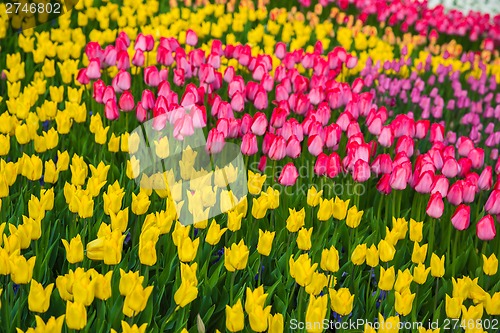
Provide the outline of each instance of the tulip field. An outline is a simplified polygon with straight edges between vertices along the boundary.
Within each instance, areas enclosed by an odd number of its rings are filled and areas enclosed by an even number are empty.
[[[28,1],[0,3],[0,333],[45,332],[201,333],[226,332],[500,332],[500,237],[496,232],[500,222],[500,14],[433,7],[425,1],[345,0],[216,0],[132,0]]]

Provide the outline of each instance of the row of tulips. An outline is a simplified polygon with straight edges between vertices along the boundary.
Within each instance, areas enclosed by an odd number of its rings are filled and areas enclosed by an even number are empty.
[[[98,8],[83,0],[72,14],[59,19],[59,26],[51,31],[32,34],[27,30],[16,41],[23,51],[5,57],[6,101],[1,123],[3,157],[0,163],[1,217],[8,222],[0,225],[1,327],[8,331],[110,331],[137,332],[292,331],[294,323],[305,322],[304,331],[321,333],[324,319],[344,323],[363,317],[372,323],[357,328],[366,332],[386,331],[404,322],[423,322],[418,332],[436,332],[454,318],[468,333],[495,329],[499,300],[496,217],[499,213],[499,163],[492,144],[487,144],[478,121],[470,121],[477,135],[453,123],[454,116],[434,111],[455,97],[458,110],[465,113],[471,97],[442,95],[430,92],[434,84],[422,70],[425,66],[446,84],[461,84],[463,91],[495,95],[497,87],[485,68],[480,76],[469,75],[467,60],[460,61],[459,73],[437,66],[447,58],[440,55],[419,61],[404,60],[410,74],[398,70],[397,61],[376,67],[376,52],[381,49],[395,59],[388,42],[372,35],[364,48],[361,36],[372,29],[357,25],[338,28],[337,40],[342,46],[351,38],[344,32],[359,29],[353,37],[356,56],[326,36],[330,20],[311,28],[298,13],[260,8],[210,5],[197,9],[173,8],[166,14],[157,14],[161,7],[154,1],[119,8],[125,20],[112,12],[119,9],[112,2]],[[141,143],[134,128],[151,120],[156,132],[172,126],[174,136],[153,141],[155,158],[168,159],[172,141],[187,142],[199,129],[206,132],[205,152],[218,158],[229,144],[236,144],[245,158],[247,171],[229,164],[220,172],[196,168],[201,154],[185,148],[179,161],[181,180],[168,169],[151,175],[141,171],[147,160],[131,157]],[[398,100],[407,86],[426,86],[413,94],[422,99],[430,95],[435,105],[406,110]],[[195,225],[181,225],[180,206],[194,216]],[[239,196],[237,180],[244,174],[249,195]],[[402,89],[387,99],[389,77]],[[168,178],[169,188],[153,187],[157,176]],[[439,45],[407,44],[409,49],[427,47],[434,54]],[[483,133],[494,134],[497,121],[493,110],[490,128]],[[234,42],[242,34],[253,46]],[[189,179],[189,188],[174,186]],[[308,45],[313,30],[318,40]],[[210,211],[225,212],[211,219]],[[135,28],[144,23],[141,34]],[[223,32],[227,43],[218,39]],[[122,28],[113,32],[109,26]]]

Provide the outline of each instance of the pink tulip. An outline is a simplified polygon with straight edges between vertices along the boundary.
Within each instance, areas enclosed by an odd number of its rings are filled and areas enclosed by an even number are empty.
[[[434,123],[434,124],[431,125],[430,134],[430,142],[442,142],[444,139],[444,127],[443,125]]]
[[[131,76],[129,72],[122,70],[118,72],[118,74],[113,78],[112,83],[112,85],[114,89],[117,93],[120,93],[127,90],[130,90],[131,86]]]
[[[95,58],[101,60],[102,60],[104,54],[102,49],[99,43],[97,42],[89,42],[85,47],[85,55],[86,53],[88,59],[92,59]]]
[[[285,56],[287,51],[286,50],[286,44],[283,42],[277,42],[275,46],[275,54],[278,59],[282,60]]]
[[[154,39],[152,35],[144,35],[141,33],[139,33],[136,39],[136,41],[134,47],[135,50],[147,51],[151,51],[154,47]]]
[[[463,136],[459,138],[456,144],[457,144],[458,152],[460,156],[464,156],[464,157],[468,156],[469,152],[474,148],[474,145],[472,141],[467,137],[463,137]]]
[[[242,136],[241,151],[242,153],[247,156],[251,156],[257,153],[258,151],[258,145],[256,136],[252,133],[249,132]]]
[[[392,172],[393,168],[393,164],[391,158],[389,154],[381,154],[376,157],[372,163],[371,168],[371,169],[376,175],[385,174],[389,174]]]
[[[361,159],[358,159],[354,164],[353,173],[353,177],[354,181],[359,182],[364,182],[369,179],[371,175],[370,168],[369,164],[365,161]]]
[[[483,166],[484,162],[484,150],[481,148],[474,148],[470,150],[468,155],[466,156],[471,160],[472,164],[472,167],[475,168],[479,168]]]
[[[266,131],[267,130],[268,122],[267,118],[265,114],[261,112],[257,112],[254,116],[253,118],[253,122],[251,126],[251,131],[256,135],[262,136]]]
[[[431,217],[436,219],[441,217],[443,215],[444,209],[444,203],[440,193],[436,192],[437,193],[432,194],[429,201],[426,209],[426,213]]]
[[[132,64],[135,66],[140,67],[144,66],[145,62],[145,57],[143,52],[141,49],[137,49],[134,54],[133,58],[132,59]]]
[[[231,101],[231,106],[234,111],[239,112],[243,111],[245,102],[243,93],[239,91],[238,91],[232,96]]]
[[[276,136],[271,142],[268,153],[269,158],[273,160],[279,160],[283,159],[286,155],[286,143],[285,139],[281,136]]]
[[[434,178],[434,182],[431,188],[431,192],[429,193],[433,194],[437,192],[439,192],[443,198],[447,197],[449,186],[449,182],[447,178],[445,176],[441,175],[436,175]]]
[[[106,118],[110,120],[114,120],[118,118],[119,117],[119,113],[117,104],[115,99],[109,99],[105,104],[105,114]]]
[[[463,180],[459,180],[453,184],[449,189],[447,196],[447,200],[453,205],[457,206],[463,202],[463,185],[464,181]]]
[[[281,185],[288,186],[292,186],[295,184],[297,179],[299,175],[297,169],[294,164],[290,162],[285,165],[279,177],[278,181]]]
[[[264,173],[266,168],[267,162],[267,156],[263,155],[262,155],[259,161],[258,168],[260,172]]]
[[[142,103],[140,102],[137,103],[136,112],[136,117],[139,122],[143,122],[147,119],[147,115],[148,111],[142,107]]]
[[[397,190],[402,190],[406,188],[408,183],[408,180],[410,176],[406,168],[401,165],[395,165],[392,172],[390,175],[389,182],[391,188]]]
[[[88,66],[87,67],[86,76],[91,80],[99,79],[101,76],[101,62],[98,58],[95,58],[91,59]]]
[[[145,89],[142,93],[142,97],[141,99],[142,105],[145,109],[149,110],[153,109],[155,105],[155,100],[154,95],[151,90]]]
[[[388,174],[383,174],[376,186],[377,190],[382,193],[386,195],[390,194],[392,190],[392,188],[390,184],[390,180],[391,176]]]
[[[492,167],[488,165],[483,170],[480,175],[478,180],[477,185],[481,190],[489,190],[493,184],[493,169]]]
[[[207,139],[206,150],[207,152],[212,154],[216,154],[221,152],[225,144],[225,139],[222,133],[218,132],[215,128],[209,131]]]
[[[119,105],[120,110],[127,112],[133,110],[135,105],[134,98],[130,91],[125,91],[120,97],[118,105]]]
[[[186,44],[191,46],[195,46],[198,42],[198,37],[194,31],[190,29],[189,28],[186,32]]]
[[[108,100],[112,100],[111,99],[116,101],[116,93],[112,86],[107,86],[104,90],[104,92],[102,98],[102,103],[105,104],[106,104]]]
[[[494,189],[496,190],[493,190],[488,198],[484,207],[486,211],[490,214],[495,215],[500,214],[500,190]]]
[[[381,130],[380,134],[378,138],[378,143],[384,147],[388,147],[392,146],[394,138],[394,136],[392,130],[390,126],[384,126]]]
[[[93,97],[95,101],[99,103],[103,103],[103,98],[104,92],[106,88],[106,84],[101,80],[98,80],[94,82],[93,87]]]
[[[441,171],[445,176],[449,178],[453,178],[456,177],[459,172],[460,168],[460,167],[457,161],[452,157],[448,157],[444,159],[443,166],[442,165]]]
[[[300,156],[301,152],[301,144],[300,142],[295,135],[293,135],[288,139],[286,149],[286,155],[292,158],[297,158]]]
[[[321,176],[325,175],[327,171],[328,157],[329,156],[324,153],[320,153],[317,157],[314,168],[314,171],[316,175]]]
[[[90,79],[88,77],[86,73],[87,72],[87,68],[83,68],[81,69],[80,69],[77,75],[77,80],[80,84],[85,85],[89,83],[90,83]],[[2,72],[3,74],[3,71]]]
[[[258,89],[254,99],[254,105],[257,110],[264,110],[268,108],[268,96],[265,90],[261,89]]]
[[[159,85],[160,81],[159,74],[158,70],[156,66],[150,66],[144,69],[144,82],[149,86],[156,87]]]
[[[414,185],[415,190],[419,193],[430,193],[433,182],[434,174],[432,171],[428,170],[419,175]]]
[[[176,69],[174,69],[174,74],[173,81],[176,86],[183,86],[185,82],[185,73],[184,69],[180,68]]]
[[[130,67],[130,58],[128,52],[125,50],[121,50],[123,51],[118,52],[117,57],[117,67],[119,70],[123,70],[125,71],[129,69]]]
[[[174,137],[178,140],[183,140],[185,136],[190,136],[194,134],[194,127],[192,118],[190,114],[184,114],[184,116],[175,121],[174,126],[173,133]]]
[[[460,204],[456,209],[451,218],[451,221],[453,225],[456,229],[461,231],[466,229],[469,227],[470,223],[470,206],[462,204]]]
[[[495,238],[496,234],[495,223],[493,217],[490,215],[486,215],[477,222],[476,229],[476,234],[479,239],[486,241],[492,240]]]
[[[308,138],[308,149],[310,153],[314,156],[318,156],[323,150],[323,145],[324,145],[323,141],[320,136],[321,135],[314,135]]]
[[[340,157],[335,151],[328,156],[327,167],[327,176],[330,178],[335,178],[341,171],[341,166]]]

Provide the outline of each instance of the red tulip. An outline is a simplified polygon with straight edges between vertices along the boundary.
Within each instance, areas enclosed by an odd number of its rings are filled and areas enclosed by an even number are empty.
[[[327,163],[327,176],[330,178],[334,178],[341,172],[341,168],[340,157],[336,152],[334,152],[329,155]]]
[[[94,82],[93,87],[93,97],[95,101],[99,103],[103,103],[103,98],[104,92],[106,88],[106,84],[101,80],[98,80]]]
[[[314,168],[314,172],[319,176],[322,176],[326,174],[327,170],[328,158],[330,157],[324,153],[320,153],[317,157]]]

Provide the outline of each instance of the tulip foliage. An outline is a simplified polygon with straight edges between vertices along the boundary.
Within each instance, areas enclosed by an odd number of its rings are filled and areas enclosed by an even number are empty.
[[[496,232],[500,218],[500,56],[495,47],[500,40],[499,17],[445,11],[416,2],[356,1],[304,1],[280,3],[243,1],[212,4],[201,1],[135,1],[95,3],[82,0],[67,14],[30,30],[4,16],[0,22],[0,91],[0,332],[285,332],[294,331],[323,332],[326,323],[345,323],[362,319],[369,323],[354,328],[366,332],[386,332],[404,322],[423,323],[417,332],[436,332],[457,321],[456,331],[479,332],[500,329],[499,237]],[[148,123],[156,134],[171,128],[171,136],[150,136],[147,156],[141,156],[141,137]],[[177,147],[199,133],[206,139],[202,147]],[[245,163],[227,162],[226,147],[235,147]],[[178,157],[171,169],[151,161],[169,161]],[[199,163],[204,155],[210,163]]]

